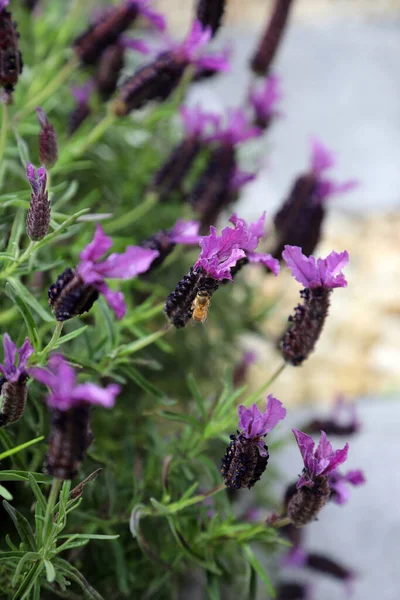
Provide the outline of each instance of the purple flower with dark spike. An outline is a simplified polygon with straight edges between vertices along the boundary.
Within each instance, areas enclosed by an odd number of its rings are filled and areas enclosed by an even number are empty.
[[[220,124],[220,116],[217,114],[203,111],[199,104],[197,106],[191,107],[183,105],[180,109],[180,114],[184,127],[186,137],[191,138],[199,138],[208,141],[206,134],[208,126],[216,127]]]
[[[227,71],[231,68],[224,54],[204,54],[204,50],[209,43],[212,36],[211,28],[205,27],[197,20],[195,20],[189,33],[182,43],[174,43],[170,44],[170,52],[173,53],[175,60],[186,65],[190,64],[200,68],[212,69],[216,71]]]
[[[110,408],[114,406],[116,396],[120,393],[120,385],[110,384],[104,388],[92,383],[77,384],[74,370],[61,355],[52,355],[48,362],[49,369],[38,367],[29,368],[29,374],[43,384],[48,386],[51,390],[46,400],[52,416],[48,451],[45,469],[48,474],[64,480],[72,479],[76,475],[87,449],[91,444],[93,437],[90,427],[90,411],[92,404]]]
[[[317,433],[322,429],[329,435],[347,436],[357,433],[360,429],[361,425],[356,413],[356,409],[355,404],[344,401],[343,395],[339,395],[337,398],[330,417],[326,418],[316,418],[303,428],[308,434]],[[344,413],[348,414],[348,418],[344,419],[343,418]]]
[[[26,175],[32,190],[30,204],[27,217],[26,226],[27,234],[32,241],[39,241],[45,237],[49,228],[51,211],[50,204],[48,197],[48,193],[46,189],[47,181],[47,175],[45,166],[43,165],[36,171],[32,164],[27,163],[26,171]]]
[[[302,527],[314,520],[330,498],[331,492],[329,477],[347,458],[349,447],[347,443],[343,449],[334,451],[326,436],[325,432],[321,431],[321,438],[318,446],[315,450],[315,444],[312,438],[306,434],[296,429],[292,429],[300,450],[304,463],[303,472],[296,486],[297,492],[292,495],[287,503],[287,515],[295,527]]]
[[[313,351],[322,331],[328,312],[330,301],[330,294],[334,288],[347,286],[347,282],[341,271],[347,264],[349,260],[347,251],[340,253],[333,252],[324,259],[316,259],[312,256],[306,258],[299,247],[285,246],[283,256],[295,279],[304,285],[305,289],[300,292],[303,303],[296,306],[294,316],[289,317],[290,324],[282,339],[281,344],[284,359],[294,366],[300,365],[309,355]]]
[[[264,237],[264,226],[266,215],[265,210],[257,222],[248,225],[244,219],[239,219],[236,214],[233,214],[229,220],[237,228],[242,230],[243,234],[243,241],[241,245],[242,249],[245,251],[248,262],[253,263],[260,263],[268,267],[275,276],[279,274],[280,268],[279,262],[269,254],[265,253],[259,253],[254,251],[258,245],[260,240]]]
[[[261,76],[267,75],[281,42],[283,36],[293,0],[275,0],[275,4],[271,16],[266,25],[264,33],[251,60],[251,67],[254,73]]]
[[[7,333],[3,335],[4,358],[4,363],[0,365],[0,373],[3,375],[0,378],[0,392],[2,396],[2,400],[0,414],[0,427],[16,422],[23,414],[27,399],[28,393],[26,383],[28,376],[26,368],[26,363],[34,350],[27,337],[22,346],[18,349]],[[16,361],[17,353],[19,358],[17,366]]]
[[[179,219],[171,230],[162,230],[140,243],[140,247],[158,251],[158,255],[152,262],[147,273],[151,272],[157,267],[163,263],[173,250],[177,244],[190,245],[198,244],[201,238],[198,234],[200,225],[197,221],[186,221]]]
[[[329,483],[331,490],[331,500],[340,505],[343,505],[348,502],[350,496],[349,485],[357,486],[365,484],[366,480],[364,474],[361,470],[352,470],[344,474],[340,473],[337,469],[330,474]]]
[[[227,120],[225,126],[221,121],[217,131],[210,139],[210,141],[216,141],[223,145],[228,145],[233,147],[243,142],[256,137],[259,137],[262,133],[261,129],[252,125],[248,120],[245,113],[242,109],[232,109],[228,111]]]
[[[337,164],[332,153],[332,152],[327,149],[318,138],[312,138],[311,143],[312,148],[311,155],[311,172],[314,176],[316,181],[316,186],[314,192],[316,202],[324,202],[330,196],[347,192],[353,190],[359,183],[353,179],[342,183],[337,183],[330,179],[323,177],[324,172]]]
[[[39,153],[40,161],[48,168],[53,167],[58,158],[58,139],[53,125],[51,125],[44,111],[38,106],[36,110],[39,123],[41,128],[39,136]]]
[[[291,271],[293,276],[296,280],[307,288],[312,289],[322,288],[329,290],[340,287],[347,287],[347,282],[341,270],[349,263],[349,256],[347,251],[339,253],[333,251],[324,259],[320,258],[316,259],[312,256],[308,257],[304,255],[299,247],[291,246],[285,246],[285,250],[282,255],[285,261],[287,266]]]
[[[77,384],[75,371],[66,361],[62,355],[55,354],[50,357],[48,363],[49,369],[45,369],[40,367],[31,367],[27,373],[52,390],[46,399],[47,405],[52,409],[62,411],[66,411],[83,403],[102,406],[106,408],[110,408],[114,406],[116,396],[120,393],[120,385],[112,384],[102,388],[92,383]]]
[[[198,259],[194,266],[194,269],[201,268],[211,277],[218,282],[224,279],[232,280],[231,272],[231,268],[235,266],[238,261],[246,256],[245,251],[240,247],[245,240],[241,228],[233,228],[227,227],[223,229],[220,236],[218,236],[215,227],[210,226],[210,235],[202,238],[199,244],[202,250]]]
[[[276,105],[282,98],[282,94],[280,86],[280,79],[275,75],[269,75],[260,87],[254,87],[250,92],[249,97],[249,101],[255,115],[254,124],[258,127],[263,130],[267,129],[273,119],[279,114],[276,110]]]
[[[13,19],[12,13],[6,10],[8,3],[6,0],[2,0],[0,6],[0,88],[3,87],[4,93],[0,98],[0,102],[10,103],[12,100],[12,93],[22,71],[23,65],[22,56],[19,50],[19,44],[18,40],[19,36],[17,29],[17,24]]]
[[[222,461],[221,472],[227,487],[231,489],[237,489],[246,487],[251,488],[260,478],[266,468],[269,456],[268,449],[264,442],[264,438],[286,415],[286,409],[283,408],[282,403],[271,395],[269,395],[265,412],[262,414],[255,403],[248,409],[242,405],[238,408],[239,417],[238,434],[230,436],[231,442]]]
[[[107,47],[100,57],[94,82],[97,90],[103,100],[108,100],[117,88],[117,84],[122,70],[125,64],[125,48],[120,42]]]

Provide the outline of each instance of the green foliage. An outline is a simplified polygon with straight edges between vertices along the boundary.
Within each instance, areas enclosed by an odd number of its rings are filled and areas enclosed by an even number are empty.
[[[60,598],[156,598],[160,600],[174,598],[194,570],[204,571],[205,593],[212,600],[224,597],[255,598],[258,576],[271,598],[274,590],[254,545],[271,555],[283,544],[274,528],[241,520],[240,509],[221,483],[219,464],[236,424],[237,406],[246,390],[232,385],[232,368],[241,355],[239,337],[245,331],[258,332],[258,318],[251,306],[256,292],[239,276],[234,288],[221,285],[206,326],[187,326],[184,331],[172,331],[165,323],[163,308],[165,299],[196,259],[196,249],[182,253],[177,249],[161,268],[147,276],[120,283],[128,305],[127,315],[119,322],[101,298],[89,313],[65,323],[62,333],[47,304],[47,288],[67,266],[74,266],[93,233],[93,224],[100,219],[117,252],[173,225],[178,217],[194,217],[180,194],[163,203],[147,192],[151,178],[178,138],[176,115],[187,80],[170,100],[118,121],[96,97],[92,100],[93,113],[72,137],[67,137],[67,120],[74,103],[68,85],[84,82],[72,53],[71,44],[96,2],[43,2],[39,17],[31,16],[19,2],[12,6],[21,34],[20,42],[25,64],[12,107],[3,108],[4,155],[0,158],[0,275],[1,333],[7,332],[20,345],[27,335],[35,349],[29,365],[45,365],[50,352],[58,350],[79,370],[81,380],[121,383],[123,391],[111,413],[97,409],[93,415],[94,440],[79,474],[79,482],[101,466],[103,471],[96,482],[82,486],[76,498],[71,492],[71,482],[60,483],[41,473],[49,427],[43,387],[30,381],[28,406],[22,419],[8,431],[0,429],[2,470],[0,476],[3,505],[4,536],[0,553],[1,596],[8,600]],[[38,126],[34,109],[42,106],[59,135],[60,157],[51,173],[50,191],[52,216],[49,233],[40,241],[30,245],[24,229],[31,194],[24,174],[27,159],[38,167]],[[195,174],[207,162],[205,153],[195,166]]]

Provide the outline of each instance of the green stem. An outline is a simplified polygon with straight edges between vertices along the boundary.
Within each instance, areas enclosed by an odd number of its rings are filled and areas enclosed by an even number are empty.
[[[62,484],[62,480],[58,478],[54,478],[53,480],[46,507],[43,530],[43,536],[44,544],[48,547],[52,542],[50,534],[53,526],[53,510],[55,506]]]
[[[27,248],[19,258],[15,261],[5,270],[0,274],[0,279],[5,279],[11,275],[32,253],[35,247],[36,242],[31,240]]]
[[[63,328],[64,322],[58,321],[56,322],[56,326],[55,328],[51,339],[47,346],[37,355],[40,360],[43,360],[49,353],[53,348],[58,340],[61,334]]]
[[[273,374],[266,383],[265,383],[248,398],[246,400],[244,403],[245,406],[248,406],[256,401],[260,395],[264,393],[276,380],[285,368],[287,363],[285,361]]]
[[[3,155],[5,150],[6,140],[8,128],[8,106],[5,102],[1,105],[3,106],[2,119],[0,134],[0,166],[3,159]]]
[[[14,121],[19,121],[25,117],[38,106],[39,106],[53,94],[57,91],[60,86],[66,81],[78,66],[79,62],[76,56],[73,56],[59,72],[37,95],[27,102],[23,109],[14,115]]]
[[[153,192],[149,192],[145,197],[142,203],[126,213],[115,219],[110,223],[106,224],[104,227],[105,232],[109,234],[114,233],[126,227],[131,225],[150,211],[157,203],[159,199],[159,195]]]
[[[96,142],[101,138],[104,134],[114,123],[117,118],[115,114],[110,111],[106,115],[92,130],[88,135],[83,143],[77,144],[72,142],[70,149],[67,146],[59,159],[55,168],[55,172],[61,166],[71,159],[75,159],[81,156]]]
[[[278,529],[278,528],[282,528],[292,523],[290,518],[286,516],[281,516],[283,517],[280,517],[275,521],[270,524],[270,527]]]

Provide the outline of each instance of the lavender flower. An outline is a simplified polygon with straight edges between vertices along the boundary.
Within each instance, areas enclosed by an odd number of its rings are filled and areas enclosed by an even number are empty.
[[[108,100],[117,88],[117,84],[122,70],[125,64],[125,50],[122,44],[117,43],[107,47],[100,57],[95,79],[95,85],[97,90],[104,101]]]
[[[221,472],[227,487],[231,489],[237,489],[245,487],[251,488],[260,478],[266,468],[269,456],[268,449],[263,439],[286,415],[286,409],[283,408],[282,403],[271,395],[269,395],[265,413],[261,413],[255,403],[248,409],[242,405],[238,409],[239,417],[238,434],[230,436],[231,442],[222,461]]]
[[[331,416],[325,419],[319,418],[313,419],[310,423],[303,428],[308,434],[317,433],[322,429],[329,435],[347,436],[358,432],[361,426],[356,413],[356,408],[354,404],[346,402],[345,403],[343,395],[339,395],[335,403]],[[343,413],[348,413],[349,417],[343,422]]]
[[[254,252],[263,233],[264,215],[255,223],[248,226],[245,221],[233,214],[231,221],[234,225],[233,230],[230,226],[223,229],[219,237],[214,227],[210,227],[210,235],[201,238],[199,244],[202,250],[197,261],[188,275],[183,278],[174,291],[167,299],[164,310],[170,321],[177,327],[184,327],[193,314],[199,296],[209,300],[214,292],[218,289],[219,283],[225,279],[232,281],[232,275],[238,262],[242,260],[246,262],[263,262],[269,264],[277,275],[279,268],[278,262],[268,255]],[[203,300],[200,304],[208,304]]]
[[[222,22],[223,15],[225,8],[226,0],[198,0],[196,11],[196,15],[199,22],[205,27],[209,27],[211,30],[213,37],[220,27]]]
[[[123,254],[112,254],[102,262],[98,261],[113,245],[112,239],[105,235],[100,225],[97,225],[93,240],[80,254],[81,261],[74,271],[68,267],[49,289],[49,302],[58,320],[63,321],[88,311],[101,293],[119,320],[125,315],[126,309],[123,293],[110,290],[104,279],[130,279],[148,270],[152,262],[158,255],[158,251],[130,245]]]
[[[157,251],[158,255],[151,264],[147,274],[163,263],[173,250],[177,244],[190,245],[198,244],[201,238],[198,234],[200,224],[196,221],[186,221],[179,219],[171,230],[162,230],[140,243],[140,247]]]
[[[208,142],[207,133],[210,126],[215,126],[218,122],[218,116],[212,113],[205,112],[198,106],[191,108],[182,105],[180,112],[184,128],[184,139],[172,151],[167,159],[159,170],[155,174],[151,185],[151,189],[156,191],[160,194],[167,195],[176,190],[179,189],[185,177],[188,173],[201,148]]]
[[[3,101],[7,103],[11,102],[11,96],[15,86],[22,71],[23,65],[22,56],[18,46],[18,38],[17,25],[10,12],[5,9],[8,5],[8,0],[1,0],[0,7],[0,30],[1,34],[0,39],[0,87],[3,87],[4,91]]]
[[[90,427],[90,405],[98,405],[108,408],[112,407],[120,390],[119,385],[111,384],[103,388],[91,383],[76,384],[76,374],[61,355],[53,355],[49,360],[49,369],[34,367],[29,369],[29,374],[42,383],[49,387],[51,391],[46,400],[51,412],[52,418],[48,452],[45,470],[48,474],[65,480],[74,478],[77,473],[86,451],[93,439]]]
[[[14,344],[7,333],[3,335],[4,358],[4,363],[0,365],[0,373],[3,375],[0,378],[0,392],[2,395],[2,401],[0,415],[0,427],[16,422],[23,414],[26,403],[28,391],[26,387],[26,382],[28,378],[28,374],[26,368],[26,363],[34,350],[27,337],[22,345],[18,350],[15,342]],[[18,353],[19,358],[18,365],[16,365],[16,357]]]
[[[254,120],[254,124],[260,129],[265,130],[268,128],[273,118],[280,114],[276,112],[276,104],[282,99],[282,95],[280,87],[280,81],[278,77],[274,75],[269,75],[265,80],[261,86],[253,88],[250,92],[249,97],[249,101],[255,115]]]
[[[152,100],[164,100],[169,96],[179,83],[186,68],[191,65],[199,69],[208,68],[218,71],[225,71],[229,69],[229,64],[225,55],[204,54],[203,50],[210,40],[211,36],[210,28],[203,30],[201,23],[195,21],[189,34],[182,43],[169,44],[168,49],[160,54],[149,64],[140,69],[121,86],[118,96],[113,106],[115,114],[122,116],[126,115],[133,110],[140,108]]]
[[[290,499],[287,506],[287,514],[294,526],[301,527],[313,521],[329,499],[331,492],[329,477],[347,458],[349,445],[347,443],[343,449],[334,452],[332,446],[326,436],[325,432],[321,431],[321,438],[318,446],[315,450],[315,443],[311,437],[296,429],[292,429],[304,461],[303,472],[297,483],[297,491]]]
[[[47,180],[47,175],[45,166],[43,165],[36,171],[32,164],[27,163],[26,172],[27,178],[32,190],[30,204],[27,217],[26,228],[29,238],[33,241],[39,241],[45,237],[49,228],[51,211],[50,204],[48,197],[48,191],[46,190]]]
[[[272,253],[276,258],[280,259],[285,245],[293,245],[300,246],[304,254],[308,256],[312,254],[320,240],[322,228],[326,212],[326,203],[333,195],[348,192],[358,184],[353,180],[349,180],[342,183],[338,183],[325,176],[325,172],[335,165],[333,154],[316,138],[312,138],[311,143],[311,149],[310,170],[297,178],[288,198],[275,216],[274,221],[278,241],[276,247]]]
[[[277,593],[276,600],[311,600],[310,587],[306,584],[295,582],[283,582],[278,585],[277,589]]]
[[[364,474],[361,470],[352,470],[343,475],[337,469],[330,474],[329,483],[331,490],[331,500],[340,505],[347,503],[350,497],[349,485],[356,486],[363,485],[366,481]]]
[[[93,80],[87,80],[83,86],[79,87],[75,86],[71,88],[71,90],[76,102],[76,106],[70,114],[68,121],[68,134],[71,136],[80,126],[83,122],[90,114],[91,110],[89,104],[89,99],[95,85]]]
[[[210,139],[212,141],[218,142],[219,144],[234,147],[245,141],[252,139],[261,135],[262,131],[257,127],[253,126],[248,120],[246,115],[242,109],[230,109],[227,114],[227,120],[225,124],[220,121],[217,131]]]
[[[40,107],[36,108],[37,115],[41,130],[39,136],[39,152],[40,162],[44,164],[48,168],[53,167],[58,158],[58,141],[56,132],[53,125],[50,124],[46,115]]]
[[[257,357],[255,353],[250,351],[246,351],[241,359],[236,365],[233,372],[233,383],[234,387],[240,387],[246,380],[249,368],[256,360]]]
[[[282,338],[281,345],[284,359],[294,366],[300,365],[314,349],[315,345],[321,334],[328,312],[331,291],[336,287],[347,287],[347,282],[341,271],[349,262],[348,252],[337,253],[333,251],[324,259],[304,256],[300,248],[292,246],[285,246],[283,256],[295,279],[306,287],[299,293],[304,302],[296,307],[294,316],[289,317],[290,326]]]
[[[292,2],[292,0],[275,0],[275,5],[270,19],[267,23],[264,33],[251,60],[251,67],[254,73],[261,76],[265,76],[268,72],[281,42],[289,15]]]
[[[116,43],[119,37],[135,20],[140,15],[144,16],[157,28],[161,30],[165,30],[165,21],[162,16],[151,9],[149,0],[125,0],[117,6],[110,7],[99,15],[95,21],[74,41],[74,47],[76,52],[82,63],[89,65],[97,62],[107,47]]]

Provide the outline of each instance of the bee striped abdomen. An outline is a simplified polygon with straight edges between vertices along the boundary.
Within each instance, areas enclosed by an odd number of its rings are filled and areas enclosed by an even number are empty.
[[[99,293],[95,288],[84,284],[82,280],[78,277],[73,269],[67,268],[57,279],[55,283],[50,286],[48,293],[49,303],[58,321],[64,321],[72,318],[90,310],[96,300],[98,299]]]
[[[233,489],[247,488],[251,489],[260,478],[267,466],[269,455],[263,456],[260,455],[257,443],[240,435],[235,436],[231,436],[231,442],[222,461],[221,469],[221,473],[228,488]],[[267,446],[263,447],[267,450]]]
[[[24,411],[26,404],[28,393],[26,385],[27,376],[23,373],[17,382],[10,382],[2,378],[2,384],[0,381],[0,387],[2,398],[0,413],[0,427],[2,427],[14,423],[20,419]]]

